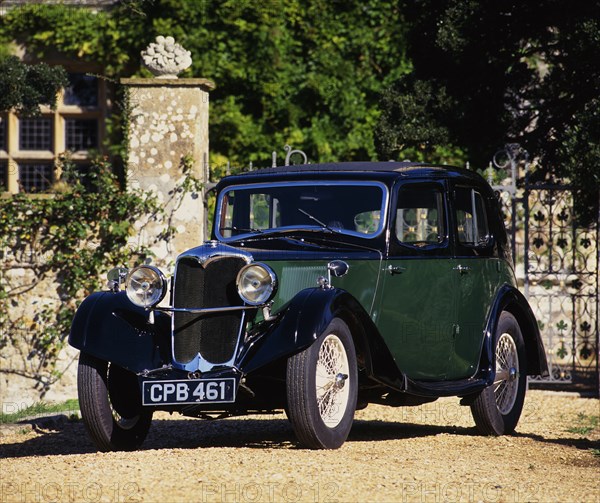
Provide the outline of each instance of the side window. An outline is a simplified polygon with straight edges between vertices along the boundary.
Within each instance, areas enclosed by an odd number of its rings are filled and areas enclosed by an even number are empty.
[[[473,189],[464,187],[456,187],[456,212],[457,234],[459,243],[470,246],[482,246],[488,243],[490,233],[483,198],[480,193]]]
[[[398,194],[398,203],[396,211],[396,220],[395,231],[397,240],[402,244],[420,247],[424,246],[441,244],[445,237],[443,194],[438,187],[408,185],[401,188]]]

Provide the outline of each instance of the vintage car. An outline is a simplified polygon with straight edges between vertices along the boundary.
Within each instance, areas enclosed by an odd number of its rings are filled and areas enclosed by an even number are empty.
[[[351,431],[355,411],[371,403],[398,406],[420,405],[446,395],[461,397],[460,404],[470,406],[477,430],[487,436],[514,432],[522,410],[529,375],[546,375],[547,363],[536,320],[524,296],[517,289],[511,254],[496,194],[478,174],[463,169],[406,162],[364,162],[275,167],[227,177],[216,186],[216,206],[211,240],[178,256],[170,282],[158,268],[146,264],[128,270],[119,268],[109,272],[109,291],[94,293],[84,300],[74,318],[68,342],[80,351],[78,382],[81,415],[96,446],[102,450],[136,449],[145,440],[155,410],[178,412],[186,416],[210,418],[285,410],[300,445],[310,448],[339,448]]]

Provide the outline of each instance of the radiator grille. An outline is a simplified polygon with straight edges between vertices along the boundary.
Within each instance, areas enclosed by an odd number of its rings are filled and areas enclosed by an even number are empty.
[[[200,315],[192,313],[174,313],[174,359],[181,363],[188,363],[199,353],[206,360],[212,363],[223,363],[230,360],[236,347],[242,315],[241,310],[227,313],[219,313],[212,315]],[[173,303],[175,308],[192,307],[218,307],[242,305],[242,301],[238,295],[235,280],[238,272],[245,263],[241,258],[224,257],[212,261],[204,268],[195,259],[183,258],[177,263]]]

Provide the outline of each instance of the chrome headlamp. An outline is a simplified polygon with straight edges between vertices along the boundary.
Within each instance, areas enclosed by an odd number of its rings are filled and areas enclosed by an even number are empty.
[[[273,270],[265,264],[259,263],[253,263],[245,266],[240,270],[237,276],[236,283],[240,297],[249,305],[256,306],[264,304],[273,298],[277,290],[277,278]]]
[[[146,308],[152,307],[157,304],[164,298],[167,288],[166,278],[160,270],[153,266],[146,265],[142,265],[131,270],[128,274],[126,280],[126,293],[130,301],[136,305]]]

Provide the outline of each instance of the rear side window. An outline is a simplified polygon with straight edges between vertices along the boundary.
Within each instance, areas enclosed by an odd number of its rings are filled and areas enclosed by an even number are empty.
[[[455,205],[456,213],[457,235],[459,243],[468,246],[484,246],[488,244],[490,235],[484,201],[482,195],[474,189],[463,187],[457,187]]]
[[[407,185],[399,189],[395,230],[396,237],[399,242],[405,245],[420,247],[441,244],[445,238],[443,192],[438,187],[428,186]]]

